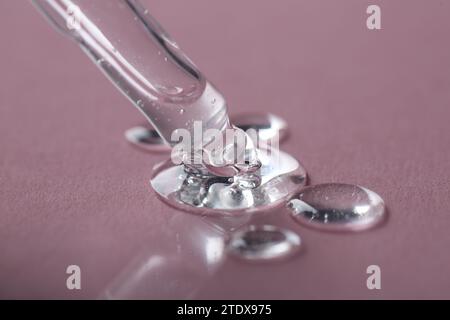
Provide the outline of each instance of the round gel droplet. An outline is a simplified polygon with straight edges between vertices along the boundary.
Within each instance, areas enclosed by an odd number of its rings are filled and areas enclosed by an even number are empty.
[[[151,152],[170,152],[170,147],[164,143],[161,137],[156,130],[147,127],[141,126],[137,126],[127,130],[125,133],[125,136],[128,142],[141,149]]]
[[[306,226],[333,231],[359,231],[368,229],[378,224],[384,216],[385,212],[385,206],[384,202],[380,196],[374,192],[363,187],[355,185],[335,183],[330,183],[311,186],[305,188],[296,196],[289,201],[287,205],[291,212],[293,218],[298,222]]]
[[[216,170],[214,174],[204,175],[194,167],[187,171],[184,165],[177,165],[170,159],[155,167],[152,178],[150,182],[152,187],[158,194],[162,200],[179,209],[203,215],[222,215],[229,212],[241,213],[246,212],[253,212],[278,206],[283,204],[294,195],[301,191],[306,182],[306,172],[302,165],[293,157],[279,150],[271,149],[270,152],[258,152],[258,159],[261,164],[256,188],[247,189],[237,185],[235,179],[230,179],[229,175],[221,176]],[[244,178],[256,182],[255,177],[248,176]],[[195,178],[193,183],[190,178]]]
[[[245,131],[252,129],[256,130],[258,137],[259,141],[265,142],[269,141],[275,138],[279,138],[279,142],[283,141],[286,137],[288,132],[288,126],[285,120],[273,114],[269,113],[244,113],[235,115],[230,117],[231,123]]]
[[[291,256],[299,251],[301,243],[301,238],[295,233],[289,230],[269,225],[252,225],[237,231],[232,234],[228,244],[228,249],[229,253],[238,258],[253,261],[266,261],[284,258]]]

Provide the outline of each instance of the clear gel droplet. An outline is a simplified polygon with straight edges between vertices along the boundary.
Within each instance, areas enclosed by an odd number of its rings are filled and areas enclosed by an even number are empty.
[[[128,129],[125,133],[125,136],[128,142],[129,142],[140,149],[151,152],[170,152],[170,147],[164,143],[160,136],[156,130],[150,130],[146,127],[142,126],[139,126]]]
[[[194,168],[187,170],[187,166],[174,164],[170,159],[155,168],[151,182],[152,187],[160,196],[162,200],[179,209],[201,214],[221,215],[227,212],[234,212],[239,213],[272,208],[284,203],[303,188],[306,182],[306,171],[296,159],[281,151],[272,149],[268,152],[258,151],[258,159],[261,163],[258,175],[250,176],[239,177],[239,181],[229,177],[207,174]],[[240,179],[245,183],[255,183],[255,185],[239,185]],[[257,176],[258,180],[253,179]]]
[[[279,259],[291,256],[299,251],[301,244],[301,240],[300,236],[292,231],[269,225],[262,225],[260,226],[254,225],[244,228],[233,233],[227,246],[229,253],[238,258],[253,261],[259,261]]]
[[[306,226],[314,227],[325,230],[348,231],[358,231],[368,229],[374,226],[380,222],[384,216],[385,212],[385,206],[384,202],[380,196],[374,192],[363,187],[355,185],[335,183],[329,183],[310,186],[305,188],[296,196],[288,202],[287,206],[290,210],[293,218],[298,222]]]
[[[230,117],[231,122],[236,126],[245,131],[252,129],[256,130],[258,139],[263,142],[266,142],[278,137],[279,143],[287,137],[288,130],[288,126],[286,121],[279,117],[270,113],[242,113]]]

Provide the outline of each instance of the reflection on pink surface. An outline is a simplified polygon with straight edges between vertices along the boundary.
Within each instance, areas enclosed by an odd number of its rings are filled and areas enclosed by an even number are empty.
[[[228,259],[237,257],[233,246],[227,247],[230,241],[237,241],[232,235],[238,235],[247,228],[242,227],[253,223],[260,227],[262,221],[273,221],[279,224],[286,224],[287,215],[279,216],[279,209],[269,212],[241,215],[236,217],[224,216],[201,217],[185,213],[179,213],[172,217],[169,224],[174,233],[170,239],[163,239],[159,242],[149,244],[145,250],[132,260],[106,288],[100,295],[100,299],[195,299],[201,288],[208,283],[214,282],[214,276]],[[264,262],[277,264],[289,261],[299,253],[298,248],[289,252],[278,245],[272,251],[281,250],[279,255],[264,258]],[[250,259],[243,256],[242,264],[257,263],[255,255]],[[289,237],[296,237],[295,233],[289,230],[280,228],[290,233]],[[261,243],[269,239],[260,238]],[[258,242],[258,238],[253,240]],[[301,244],[296,243],[296,247]]]
[[[273,218],[261,217],[261,223],[280,225],[300,233],[305,247],[301,254],[286,262],[254,266],[235,259],[225,259],[191,296],[197,298],[313,298],[450,298],[450,279],[444,270],[450,269],[450,258],[447,253],[450,240],[448,212],[450,208],[449,162],[450,42],[449,1],[377,0],[383,12],[382,31],[368,31],[365,25],[367,3],[358,0],[338,1],[210,1],[146,0],[146,4],[199,66],[223,91],[229,102],[230,114],[244,111],[273,112],[287,120],[292,132],[283,149],[301,160],[311,173],[311,183],[340,181],[367,186],[379,193],[389,205],[389,222],[380,228],[357,234],[331,234],[290,225],[291,219],[280,214]],[[137,152],[123,139],[123,131],[142,120],[78,50],[76,46],[54,32],[27,1],[0,1],[0,13],[2,45],[0,103],[0,298],[96,298],[139,256],[172,256],[176,251],[176,231],[170,226],[172,217],[179,214],[159,201],[148,185],[152,166],[165,157]],[[66,287],[66,267],[72,264],[80,265],[82,275],[82,289],[69,291]],[[382,290],[368,290],[366,286],[366,267],[379,264],[382,274]],[[182,262],[190,269],[186,252]]]
[[[220,231],[206,224],[199,218],[183,214],[175,217],[170,224],[175,234],[175,247],[172,241],[168,247],[165,243],[160,243],[157,248],[141,254],[131,262],[107,288],[100,298],[115,299],[187,299],[192,298],[205,282],[213,276],[215,271],[220,265],[224,257],[225,237]]]

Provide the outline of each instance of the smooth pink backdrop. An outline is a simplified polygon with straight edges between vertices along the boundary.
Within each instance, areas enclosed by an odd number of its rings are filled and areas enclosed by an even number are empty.
[[[377,229],[357,234],[336,234],[315,231],[296,225],[280,211],[263,221],[286,226],[300,233],[304,243],[303,253],[291,261],[263,265],[249,264],[228,257],[208,278],[193,284],[196,288],[189,298],[376,298],[450,298],[450,192],[450,2],[417,0],[269,1],[147,0],[150,12],[163,24],[205,74],[220,88],[228,99],[230,114],[242,111],[270,111],[288,120],[291,127],[290,139],[281,147],[300,159],[310,173],[311,183],[330,182],[356,183],[374,190],[384,198],[389,209],[389,220]],[[178,212],[159,201],[147,185],[153,166],[165,157],[143,153],[131,147],[123,138],[123,130],[143,120],[136,110],[117,92],[75,44],[55,32],[26,0],[2,0],[0,4],[0,237],[0,298],[97,298],[124,269],[125,279],[134,275],[129,266],[135,258],[187,247],[178,266],[190,262],[189,240],[180,242],[178,234],[188,235],[200,221],[198,217]],[[365,25],[366,9],[369,4],[379,4],[382,9],[382,31],[368,31]],[[76,264],[82,268],[82,291],[66,290],[66,266]],[[382,268],[382,290],[367,290],[366,285],[366,267],[373,263]],[[171,293],[158,273],[150,284],[148,297],[171,297]]]

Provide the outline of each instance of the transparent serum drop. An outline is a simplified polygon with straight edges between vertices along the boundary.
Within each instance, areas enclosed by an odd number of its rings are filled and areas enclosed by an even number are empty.
[[[150,129],[146,126],[138,126],[128,129],[125,133],[125,137],[128,142],[140,149],[149,152],[157,152],[155,153],[166,152],[164,153],[170,152],[170,148],[163,140],[156,130]]]
[[[233,115],[229,118],[233,124],[238,127],[245,131],[250,129],[256,131],[257,135],[257,139],[261,142],[268,142],[272,141],[276,138],[280,143],[287,137],[288,131],[288,125],[286,121],[278,116],[271,113],[241,113],[239,114]]]
[[[297,195],[288,202],[287,206],[294,220],[303,225],[320,229],[334,231],[359,231],[368,229],[373,227],[382,221],[386,211],[383,199],[373,191],[357,185],[334,183],[320,184],[306,187]]]
[[[201,167],[182,165],[175,165],[169,160],[155,168],[151,183],[153,188],[165,202],[172,206],[183,210],[201,214],[237,214],[276,207],[284,202],[301,189],[306,184],[306,172],[297,160],[280,150],[272,150],[269,154],[262,152],[258,152],[258,159],[261,165],[256,173],[249,173],[241,169],[237,172],[243,176],[236,175],[232,177],[218,173],[212,174]]]
[[[299,252],[301,244],[301,237],[293,231],[270,225],[251,225],[240,230],[235,231],[231,236],[227,246],[228,252],[233,256],[240,259],[251,261],[265,261],[276,260],[290,257]]]

